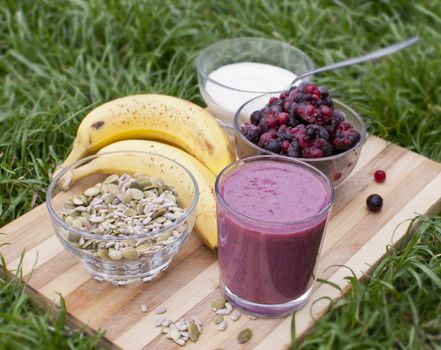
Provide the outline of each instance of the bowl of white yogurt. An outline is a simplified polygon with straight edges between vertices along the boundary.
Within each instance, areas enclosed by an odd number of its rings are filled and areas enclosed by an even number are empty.
[[[199,90],[208,108],[218,119],[222,126],[233,129],[233,122],[236,111],[247,101],[262,94],[277,93],[288,88],[297,76],[314,69],[314,64],[310,57],[296,47],[280,41],[260,38],[238,38],[223,40],[215,43],[200,51],[196,59],[196,65],[198,77]]]

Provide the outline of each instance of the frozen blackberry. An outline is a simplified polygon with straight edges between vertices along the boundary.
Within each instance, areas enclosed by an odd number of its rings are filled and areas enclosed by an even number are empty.
[[[250,122],[254,125],[258,125],[263,116],[263,113],[259,110],[257,110],[252,113],[250,117]]]
[[[259,127],[252,124],[246,123],[241,129],[241,133],[250,141],[255,144],[257,144],[259,141],[261,133],[261,131]]]
[[[279,154],[281,150],[281,143],[279,141],[275,140],[271,140],[266,144],[265,148],[270,151]]]
[[[261,134],[258,143],[259,146],[266,149],[267,145],[269,142],[277,139],[277,133],[275,130],[271,130]]]
[[[334,140],[333,138],[332,145],[335,153],[340,153],[345,151],[355,146],[360,139],[360,134],[357,130],[352,127],[352,125],[346,122],[342,122],[338,127],[335,133]]]
[[[272,115],[268,115],[270,116],[265,116],[260,120],[259,124],[260,130],[261,128],[262,132],[267,132],[268,130],[276,128],[278,124],[278,121],[276,117]]]
[[[345,121],[345,116],[343,112],[333,108],[333,102],[328,90],[324,87],[319,87],[310,83],[301,83],[300,85],[292,87],[288,90],[284,91],[277,97],[270,98],[267,104],[260,110],[253,112],[250,117],[250,122],[256,129],[249,127],[244,132],[245,137],[262,147],[276,153],[284,154],[294,157],[316,158],[329,156],[343,152],[355,146],[361,137],[358,131]]]

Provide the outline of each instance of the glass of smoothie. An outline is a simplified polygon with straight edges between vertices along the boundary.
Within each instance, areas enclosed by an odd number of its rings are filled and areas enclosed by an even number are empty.
[[[276,93],[289,87],[291,83],[297,76],[313,69],[314,65],[310,57],[299,49],[287,43],[275,40],[259,38],[245,38],[228,39],[217,42],[200,51],[196,59],[196,65],[200,92],[209,109],[218,119],[223,126],[232,129],[234,116],[239,107],[252,98],[267,93]]]
[[[217,205],[218,239],[218,255],[220,270],[220,285],[223,293],[231,303],[251,314],[266,317],[277,317],[289,314],[303,306],[310,297],[321,247],[329,214],[334,200],[334,189],[329,179],[317,169],[300,161],[285,157],[264,155],[241,159],[228,166],[218,175],[215,186]]]

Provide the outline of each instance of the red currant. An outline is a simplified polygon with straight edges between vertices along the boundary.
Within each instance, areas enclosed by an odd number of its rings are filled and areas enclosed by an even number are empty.
[[[386,173],[382,170],[376,170],[374,174],[375,181],[378,183],[383,183],[385,181],[386,177]]]

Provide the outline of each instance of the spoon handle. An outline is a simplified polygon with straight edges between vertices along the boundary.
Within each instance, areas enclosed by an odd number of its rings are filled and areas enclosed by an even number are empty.
[[[389,46],[383,48],[373,52],[357,57],[352,58],[339,62],[322,67],[316,69],[305,73],[295,78],[291,84],[292,85],[297,81],[301,79],[305,78],[311,75],[352,65],[372,60],[392,54],[401,50],[417,42],[420,39],[417,37],[412,37],[402,42]]]

